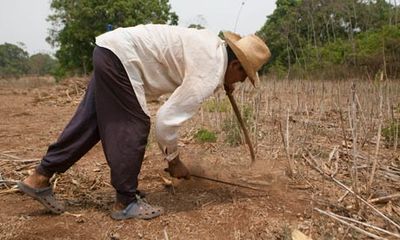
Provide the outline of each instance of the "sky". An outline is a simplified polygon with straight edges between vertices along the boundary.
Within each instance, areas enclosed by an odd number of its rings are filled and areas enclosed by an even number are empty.
[[[243,36],[254,32],[260,29],[265,22],[267,16],[271,14],[275,8],[275,0],[175,0],[169,0],[173,11],[175,11],[179,17],[179,25],[183,26],[187,26],[191,24],[200,24],[216,33],[223,30],[235,31]],[[48,35],[48,30],[51,26],[46,20],[47,16],[51,14],[50,7],[50,0],[0,0],[0,44],[7,43],[16,44],[20,42],[24,43],[26,49],[31,55],[39,52],[52,54],[56,51],[45,40]]]

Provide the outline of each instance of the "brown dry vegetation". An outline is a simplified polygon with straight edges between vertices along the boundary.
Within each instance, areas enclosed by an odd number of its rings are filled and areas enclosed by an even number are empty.
[[[97,146],[67,172],[53,178],[56,195],[67,202],[68,213],[57,216],[48,214],[40,205],[16,190],[13,181],[21,180],[33,169],[51,142],[53,142],[73,113],[84,91],[85,82],[80,79],[71,79],[58,85],[35,87],[25,84],[18,86],[5,83],[0,86],[0,177],[3,181],[0,185],[0,239],[291,239],[291,233],[295,228],[314,239],[368,239],[367,235],[332,218],[332,213],[342,216],[342,221],[350,222],[349,218],[387,230],[391,235],[357,223],[351,224],[383,238],[397,239],[400,229],[394,225],[400,224],[400,155],[397,137],[390,144],[379,133],[388,123],[399,121],[400,101],[400,83],[393,81],[375,81],[363,82],[355,80],[331,81],[278,81],[266,79],[256,91],[246,84],[236,91],[236,97],[247,121],[257,153],[257,162],[251,167],[247,146],[231,146],[224,140],[235,140],[236,128],[232,124],[233,114],[223,92],[219,92],[204,104],[198,114],[180,130],[182,157],[194,173],[260,188],[256,191],[193,178],[188,181],[173,180],[173,188],[167,188],[161,176],[168,178],[162,170],[165,166],[152,133],[140,177],[140,189],[146,192],[151,203],[163,206],[166,212],[162,217],[149,221],[132,220],[121,222],[112,221],[108,215],[114,196],[113,190],[109,183],[109,171],[102,153],[101,144]],[[201,128],[214,132],[219,136],[216,143],[199,143],[194,134]],[[163,100],[149,104],[153,116]]]

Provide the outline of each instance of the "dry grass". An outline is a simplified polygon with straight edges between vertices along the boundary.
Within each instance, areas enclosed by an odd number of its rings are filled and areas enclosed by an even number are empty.
[[[245,85],[236,90],[236,96],[241,106],[251,106],[253,110],[249,125],[258,155],[258,161],[269,161],[274,164],[274,153],[278,153],[278,158],[287,158],[287,174],[293,179],[306,183],[310,186],[315,205],[347,217],[377,226],[398,234],[400,230],[400,203],[399,199],[400,165],[400,155],[398,151],[397,140],[391,145],[386,144],[388,140],[381,136],[382,128],[393,122],[398,122],[400,117],[400,83],[396,81],[360,81],[354,80],[332,81],[304,81],[300,80],[280,81],[264,79],[259,90],[253,90],[250,85]],[[350,236],[359,238],[366,235],[330,219],[325,219],[324,224],[319,220],[313,228],[308,229],[307,233],[316,236],[322,236],[329,233],[344,239]],[[222,140],[226,133],[220,123],[232,117],[232,112],[208,112],[203,109],[201,124],[220,133]],[[364,226],[355,224],[376,236],[391,237],[400,235],[389,235]],[[212,101],[225,102],[224,93],[220,92]],[[351,193],[333,181],[331,176],[351,189]],[[321,174],[313,170],[316,166],[322,170]],[[361,201],[372,202],[372,208]],[[382,198],[386,200],[377,204],[376,199]],[[320,219],[316,211],[313,217]],[[198,122],[192,121],[194,129]],[[306,162],[305,158],[314,159]]]
[[[297,228],[314,239],[365,239],[367,234],[384,238],[395,239],[400,229],[396,226],[400,221],[399,183],[400,179],[400,156],[396,138],[393,144],[386,144],[386,140],[380,133],[385,126],[392,122],[398,122],[400,117],[400,83],[395,81],[366,82],[354,80],[332,81],[281,81],[264,79],[259,89],[254,89],[247,83],[236,90],[235,95],[249,128],[258,161],[269,168],[250,169],[252,174],[256,175],[267,172],[281,164],[287,167],[286,175],[291,177],[291,187],[279,190],[303,189],[309,197],[311,212],[301,216],[299,224]],[[200,112],[182,128],[180,145],[189,152],[201,145],[201,152],[210,153],[202,160],[210,160],[207,164],[218,170],[228,171],[233,170],[238,178],[248,169],[250,158],[245,145],[231,146],[224,140],[238,135],[228,133],[238,128],[224,128],[226,124],[233,121],[234,116],[223,90],[219,92],[204,104]],[[105,210],[104,203],[112,203],[111,195],[104,195],[104,191],[112,193],[107,178],[95,178],[88,172],[99,171],[107,177],[107,171],[103,163],[91,169],[80,169],[76,168],[56,180],[62,197],[66,199],[81,199],[79,204],[95,204],[95,208]],[[38,90],[32,102],[37,105],[44,104],[77,103],[82,95],[83,84],[72,81],[70,83],[55,87],[55,93]],[[11,162],[12,157],[6,155],[19,153],[2,151],[0,164],[5,179],[21,179],[34,164],[35,160],[23,162]],[[194,136],[201,127],[217,133],[218,138],[216,143],[197,143]],[[155,163],[150,161],[143,169],[144,183],[153,188],[157,188],[152,174]],[[280,236],[280,239],[290,239],[291,226],[286,222],[278,222],[276,227],[282,230],[273,236]],[[239,239],[254,236],[239,229],[231,229],[235,238]],[[158,153],[154,137],[151,134],[148,152],[154,156]],[[253,221],[258,223],[260,229],[264,228],[264,222],[253,215]],[[150,105],[152,115],[159,106],[159,103]],[[352,224],[345,224],[336,220],[332,216]],[[3,191],[12,189],[1,184]],[[222,211],[225,206],[214,206]],[[206,198],[204,205],[212,200]],[[251,178],[247,176],[247,182],[251,183]],[[167,236],[173,230],[168,229]],[[16,160],[32,160],[21,158]],[[255,206],[260,203],[255,201]]]
[[[56,83],[56,81],[54,77],[48,76],[26,76],[24,77],[17,78],[11,79],[0,79],[0,87],[5,87],[24,88],[34,88],[51,85]]]

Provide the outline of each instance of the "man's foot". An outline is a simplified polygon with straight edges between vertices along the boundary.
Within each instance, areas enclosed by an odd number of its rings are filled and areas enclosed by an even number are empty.
[[[18,187],[20,191],[24,193],[38,201],[47,209],[56,214],[60,214],[64,212],[64,203],[56,200],[53,193],[52,188],[50,185],[50,178],[39,174],[36,170],[22,182],[18,182]]]
[[[124,210],[129,204],[124,204],[118,201],[116,201],[113,206],[112,209],[113,212],[118,211]],[[144,199],[146,197],[146,193],[142,191],[138,190],[136,190],[136,198]]]
[[[50,186],[50,178],[43,175],[42,175],[35,170],[34,171],[34,172],[23,181],[24,184],[32,188],[40,189],[41,188],[45,188]]]
[[[128,205],[125,205],[119,202],[115,202],[112,209],[113,212],[120,211],[124,210],[127,206]]]
[[[146,200],[141,198],[137,198],[137,200],[133,202],[126,206],[125,207],[122,203],[116,202],[113,207],[113,212],[111,213],[111,217],[115,220],[123,220],[133,218],[148,220],[159,216],[164,212],[163,208],[155,206],[153,206],[146,202]]]

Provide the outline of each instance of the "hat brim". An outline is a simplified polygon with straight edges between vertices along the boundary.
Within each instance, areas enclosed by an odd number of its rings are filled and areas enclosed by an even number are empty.
[[[225,40],[229,46],[235,54],[245,71],[248,77],[253,85],[254,86],[259,82],[259,78],[257,72],[252,68],[247,56],[246,55],[240,48],[239,49],[235,43],[235,39],[237,42],[238,38],[237,40],[238,37],[228,32],[227,32],[225,33],[224,34]]]

